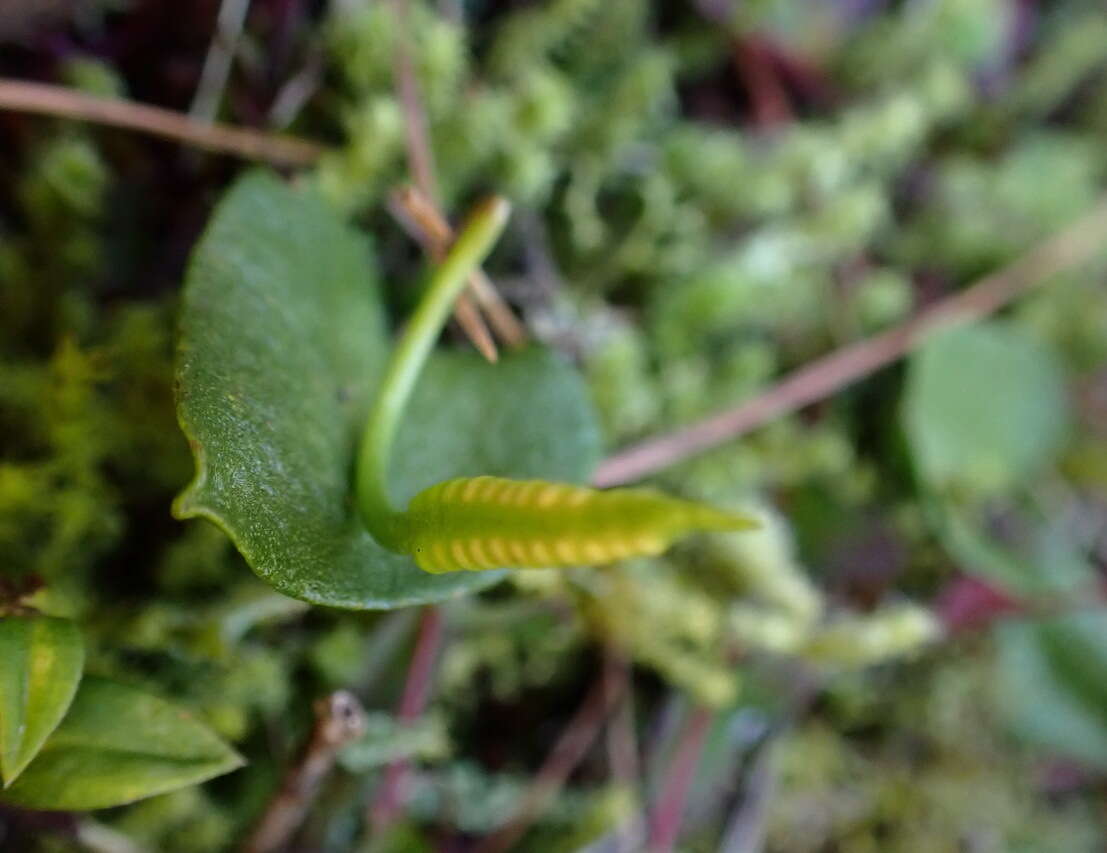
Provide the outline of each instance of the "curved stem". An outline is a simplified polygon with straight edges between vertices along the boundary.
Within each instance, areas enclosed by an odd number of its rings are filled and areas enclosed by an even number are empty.
[[[400,515],[392,505],[387,489],[387,468],[397,428],[418,377],[456,299],[465,286],[470,274],[479,267],[491,249],[506,223],[510,207],[505,199],[494,197],[480,204],[465,222],[456,241],[444,260],[435,270],[428,288],[392,353],[361,439],[357,461],[356,484],[358,504],[364,523],[374,538],[387,547],[395,547],[402,538]]]

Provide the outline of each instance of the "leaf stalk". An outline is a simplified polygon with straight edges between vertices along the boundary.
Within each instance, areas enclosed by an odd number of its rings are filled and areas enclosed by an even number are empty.
[[[411,394],[433,346],[471,274],[480,267],[502,232],[510,211],[510,204],[502,197],[492,197],[479,204],[465,221],[457,239],[442,262],[434,271],[426,293],[394,348],[362,435],[357,459],[356,486],[358,507],[368,531],[384,546],[394,548],[402,541],[402,516],[392,504],[387,485],[388,464],[397,431]]]

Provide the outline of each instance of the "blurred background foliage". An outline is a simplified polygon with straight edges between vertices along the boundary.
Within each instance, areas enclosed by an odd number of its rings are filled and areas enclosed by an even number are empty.
[[[1094,851],[1107,844],[1107,609],[1107,256],[1062,275],[996,319],[937,336],[913,357],[814,407],[656,475],[659,484],[699,498],[760,509],[769,523],[756,535],[703,538],[664,556],[602,571],[518,573],[488,594],[444,605],[447,632],[428,716],[400,731],[391,714],[402,686],[418,614],[314,611],[266,589],[211,525],[172,521],[168,504],[192,472],[172,402],[172,322],[185,259],[214,201],[241,164],[158,141],[68,121],[0,113],[0,585],[37,591],[33,604],[83,622],[91,670],[142,685],[192,709],[247,756],[249,767],[214,782],[97,815],[97,820],[150,850],[223,850],[254,821],[310,727],[312,698],[348,687],[372,710],[367,735],[344,754],[298,840],[299,849],[355,849],[365,802],[391,759],[416,759],[410,802],[390,849],[462,849],[506,820],[615,647],[629,662],[640,773],[614,778],[598,744],[519,845],[537,851],[632,849],[641,811],[661,795],[685,721],[706,712],[709,725],[678,848],[714,851],[754,830],[769,851]],[[400,44],[417,72],[444,210],[457,213],[485,190],[509,194],[518,210],[495,264],[496,280],[536,337],[575,359],[588,378],[610,450],[692,421],[763,390],[788,369],[894,323],[1006,262],[1078,217],[1099,197],[1107,167],[1107,12],[1086,0],[772,0],[676,4],[635,0],[455,1],[407,3],[253,0],[220,112],[231,123],[282,128],[331,145],[316,166],[295,174],[374,235],[396,318],[409,306],[420,257],[384,211],[385,192],[406,176],[404,108],[392,80]],[[217,2],[95,1],[10,4],[0,19],[0,73],[187,110],[213,30]],[[46,822],[0,810],[0,842],[43,851],[81,846],[66,821]]]

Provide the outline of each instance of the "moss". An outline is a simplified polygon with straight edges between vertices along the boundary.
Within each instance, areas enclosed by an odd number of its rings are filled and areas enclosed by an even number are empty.
[[[813,358],[889,326],[1010,259],[1081,214],[1101,194],[1107,17],[1076,0],[1044,5],[1031,32],[1014,27],[999,0],[882,4],[823,4],[762,0],[710,17],[720,4],[557,0],[522,4],[412,2],[404,34],[389,3],[314,4],[299,28],[325,69],[293,132],[332,144],[316,166],[297,176],[374,233],[397,294],[420,273],[417,254],[382,212],[385,193],[406,176],[404,110],[392,87],[397,45],[404,39],[423,95],[443,207],[456,218],[471,198],[490,189],[510,194],[523,211],[502,250],[503,286],[532,327],[580,362],[612,449],[686,424],[751,397]],[[781,725],[783,687],[764,671],[818,672],[828,685],[813,710],[778,742],[768,850],[1092,849],[1102,843],[1088,785],[1050,799],[1032,770],[1037,757],[999,731],[983,689],[992,669],[986,641],[902,665],[887,659],[917,650],[934,623],[899,605],[904,590],[932,604],[963,568],[939,542],[934,497],[919,488],[901,428],[902,373],[894,367],[827,401],[658,474],[667,488],[727,505],[770,502],[781,519],[753,540],[706,539],[665,556],[605,572],[525,573],[478,599],[450,603],[434,702],[453,749],[424,756],[396,849],[465,844],[503,821],[558,730],[607,643],[615,642],[631,661],[641,741],[654,748],[664,697],[675,691],[716,709],[728,732],[756,712]],[[92,667],[174,697],[239,745],[252,763],[235,777],[101,816],[105,822],[155,850],[226,848],[252,822],[311,723],[310,702],[323,691],[350,686],[382,714],[401,694],[411,624],[308,610],[256,583],[218,529],[171,521],[167,507],[192,470],[172,409],[173,289],[197,228],[236,166],[126,134],[51,119],[5,117],[0,248],[0,595],[82,618]],[[1107,313],[1101,260],[1042,289],[1010,311],[1013,326],[1054,346],[1085,411],[1059,466],[978,514],[998,528],[1028,514],[1096,520],[1106,477],[1096,391],[1107,350]],[[48,44],[0,61],[6,75],[55,77],[92,93],[183,105],[200,55],[192,46],[182,55],[139,8],[72,25]],[[598,748],[520,848],[552,851],[594,840],[627,819],[626,791],[610,787]],[[228,88],[226,118],[260,124],[279,82],[291,79],[264,8],[253,10]],[[336,850],[354,845],[373,770],[340,773],[312,818]],[[681,845],[715,850],[727,816],[705,794],[690,811]],[[752,44],[785,99],[783,121],[764,127],[747,61]],[[480,729],[507,717],[542,721],[527,737]],[[885,550],[860,534],[871,522],[892,542]],[[1079,528],[1070,537],[1083,559],[1096,544]],[[166,55],[136,63],[134,40]]]

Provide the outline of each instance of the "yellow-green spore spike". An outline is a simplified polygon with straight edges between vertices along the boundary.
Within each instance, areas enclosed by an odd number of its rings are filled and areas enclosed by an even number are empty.
[[[604,491],[538,480],[522,481],[487,476],[449,480],[428,488],[413,498],[407,510],[397,518],[397,548],[411,555],[420,567],[429,572],[502,568],[542,568],[603,564],[635,556],[654,555],[666,550],[676,539],[695,531],[730,531],[757,527],[751,518],[668,496],[650,489],[616,489]]]
[[[646,489],[620,489],[604,491],[542,481],[518,481],[488,476],[450,480],[433,486],[416,495],[406,510],[396,510],[387,491],[387,464],[399,423],[418,376],[454,302],[472,271],[478,268],[506,223],[510,205],[495,197],[474,209],[450,251],[435,271],[424,296],[391,355],[362,436],[355,475],[358,506],[367,531],[385,548],[410,555],[427,572],[505,568],[537,568],[603,564],[626,558],[660,553],[679,537],[698,530],[738,530],[758,526],[752,519]]]

